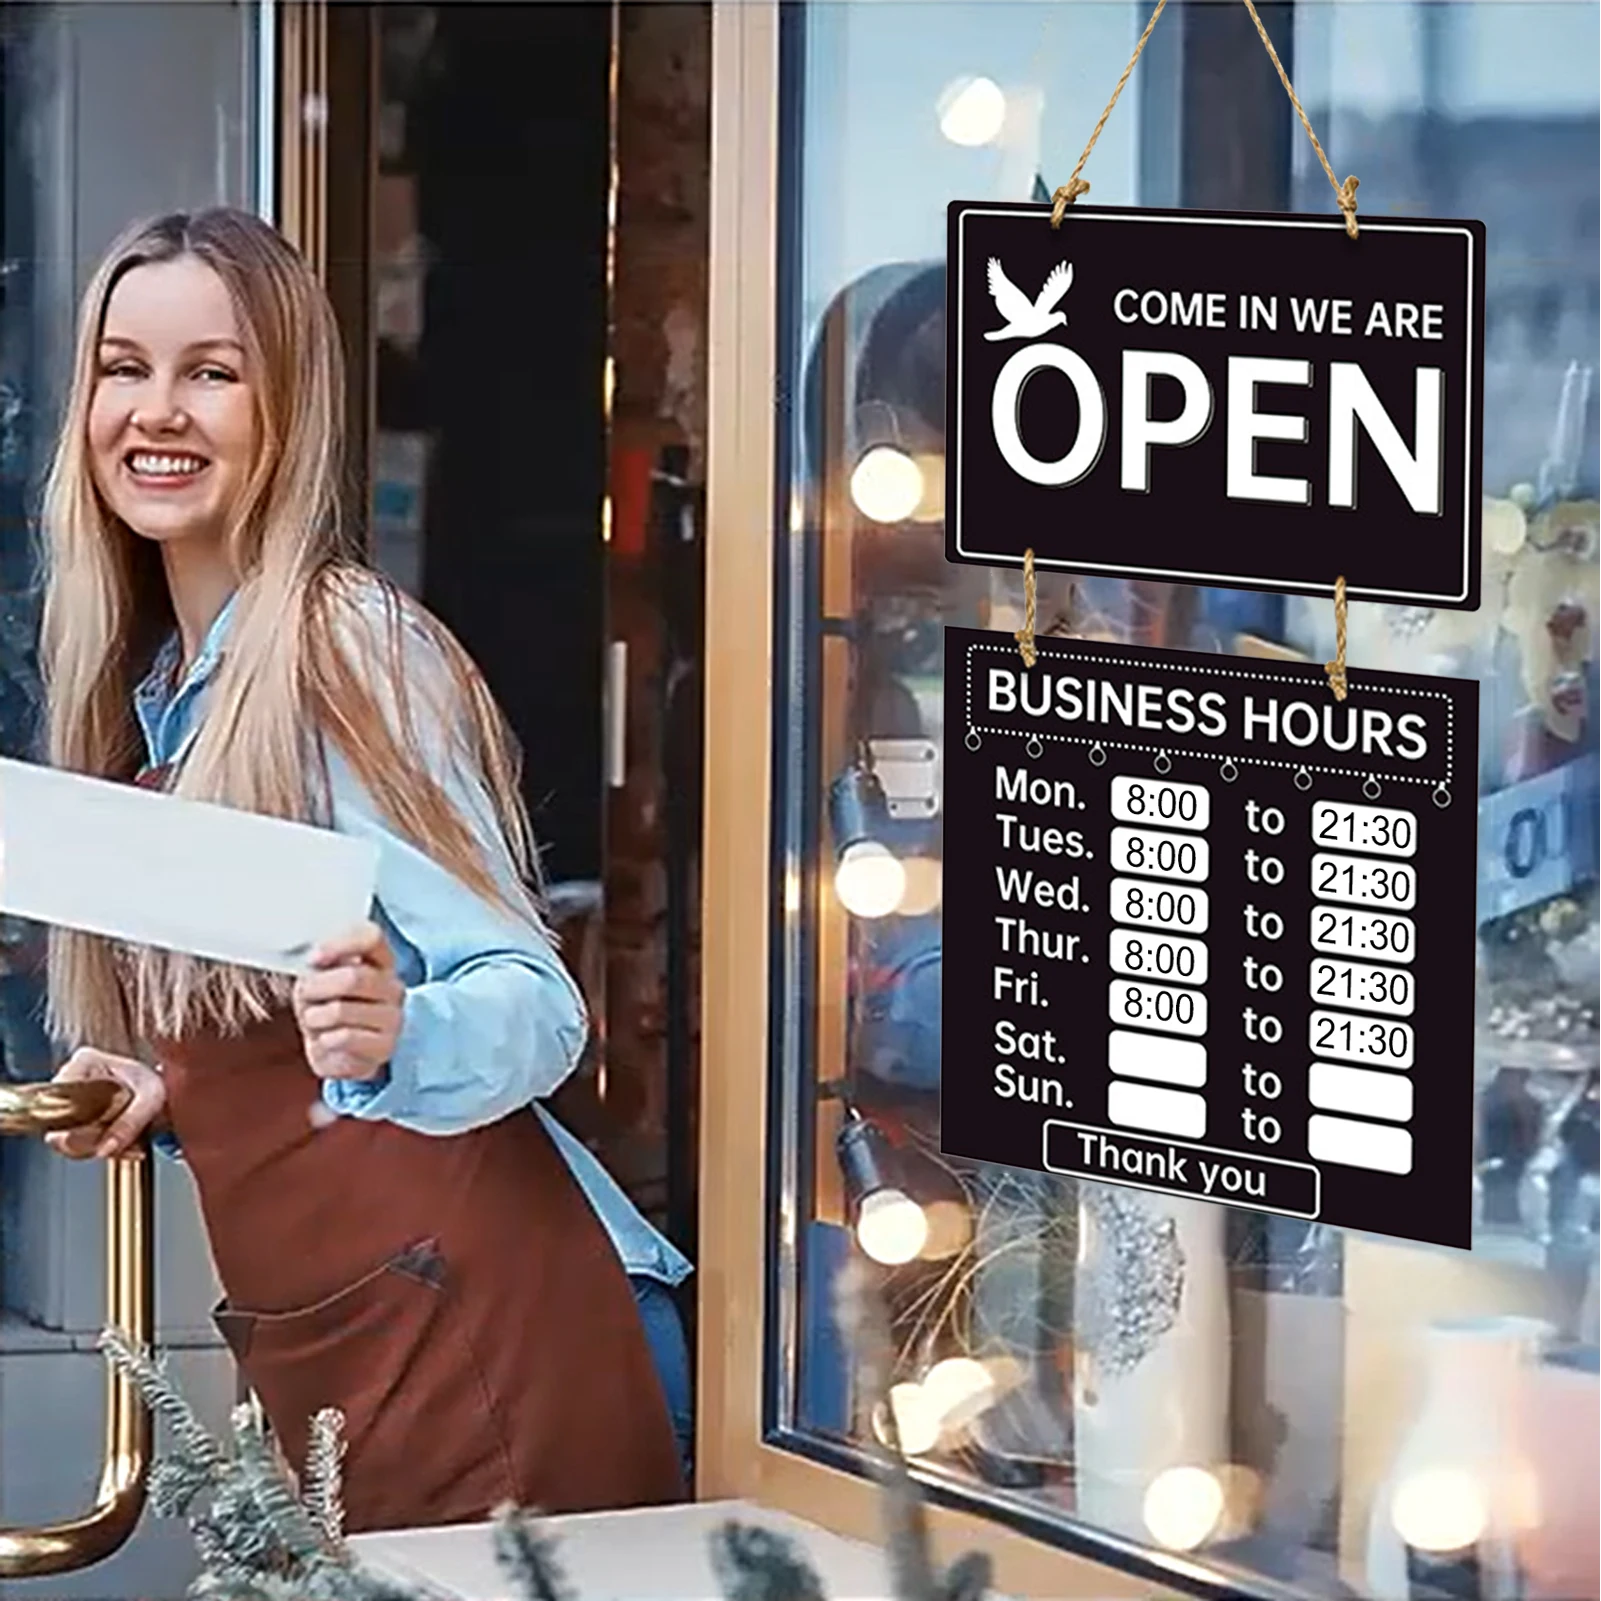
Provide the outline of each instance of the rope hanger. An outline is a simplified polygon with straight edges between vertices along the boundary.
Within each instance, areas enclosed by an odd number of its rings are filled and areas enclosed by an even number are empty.
[[[1253,0],[1242,0],[1335,196],[1348,236],[1355,241],[1359,235],[1356,194],[1360,182],[1353,174],[1340,183],[1285,70]],[[1090,190],[1091,184],[1080,176],[1169,0],[1159,0],[1066,183],[1056,189],[1052,198],[1051,227],[1058,230],[1067,207]],[[1336,656],[1325,668],[1334,698],[1343,702],[1347,693],[1346,652],[1347,618],[1346,579],[1342,573],[1335,582]],[[1032,669],[1038,657],[1034,638],[1038,601],[1033,547],[1024,552],[1025,619],[1023,627],[1015,632],[1019,651],[1026,666]]]

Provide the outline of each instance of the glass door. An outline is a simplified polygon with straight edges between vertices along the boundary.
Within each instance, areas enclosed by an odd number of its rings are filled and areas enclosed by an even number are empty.
[[[1338,170],[1360,174],[1363,215],[1481,216],[1488,226],[1484,607],[1472,615],[1353,605],[1352,664],[1478,678],[1482,688],[1478,1036],[1474,1060],[1429,1064],[1476,1095],[1478,1229],[1473,1252],[1436,1251],[1323,1226],[941,1157],[941,1074],[996,1074],[996,1063],[941,1059],[942,860],[965,845],[941,826],[942,627],[953,623],[1009,636],[1024,620],[1019,576],[944,562],[945,205],[952,199],[1042,200],[1065,178],[1154,8],[1148,3],[817,4],[721,7],[709,594],[708,811],[706,1274],[729,1288],[707,1304],[705,1421],[717,1492],[759,1494],[857,1533],[876,1529],[864,1453],[884,1437],[835,1316],[835,1275],[853,1253],[875,1262],[892,1326],[894,1412],[915,1473],[954,1539],[995,1545],[1013,1590],[1108,1593],[1120,1578],[1072,1571],[1075,1558],[1108,1564],[1129,1584],[1228,1597],[1502,1595],[1508,1572],[1532,1595],[1595,1595],[1597,1151],[1595,679],[1598,16],[1594,5],[1467,0],[1378,6],[1322,0],[1257,7]],[[1243,5],[1168,6],[1086,169],[1096,204],[1329,213],[1329,192]],[[1333,655],[1331,609],[1213,589],[1040,578],[1039,630],[1222,654]],[[1493,1458],[1505,1447],[1537,1500],[1509,1491]],[[1450,1413],[1453,1382],[1480,1397]]]

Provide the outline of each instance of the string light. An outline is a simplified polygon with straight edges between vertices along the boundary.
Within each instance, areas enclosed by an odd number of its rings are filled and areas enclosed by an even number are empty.
[[[839,1092],[847,1113],[836,1138],[836,1152],[848,1195],[856,1206],[856,1241],[865,1255],[883,1266],[900,1266],[919,1256],[929,1239],[929,1219],[922,1206],[903,1189],[893,1171],[893,1154],[883,1134]]]
[[[830,824],[838,854],[834,879],[835,892],[846,909],[858,917],[877,919],[897,911],[908,889],[904,864],[876,836],[888,820],[887,805],[879,778],[867,766],[854,762],[831,784],[828,801]]]
[[[926,1455],[945,1439],[966,1430],[976,1418],[994,1402],[1000,1390],[997,1378],[984,1363],[970,1357],[952,1357],[935,1364],[919,1381],[907,1381],[892,1386],[889,1397],[901,1446],[907,1456]],[[882,1444],[889,1444],[882,1414],[874,1417],[874,1429]]]
[[[967,1427],[994,1402],[997,1391],[996,1379],[984,1363],[972,1357],[958,1356],[941,1360],[930,1369],[922,1381],[924,1395],[940,1418],[942,1431],[953,1431]]]
[[[1147,1487],[1143,1507],[1144,1522],[1153,1540],[1169,1550],[1188,1551],[1201,1546],[1217,1526],[1224,1510],[1225,1499],[1222,1486],[1215,1474],[1198,1466],[1177,1466],[1160,1472]]]
[[[875,919],[889,915],[900,908],[908,887],[905,866],[885,845],[875,840],[862,840],[847,846],[840,856],[834,876],[835,892],[847,911],[860,918]]]
[[[872,447],[861,457],[851,475],[850,490],[852,500],[863,516],[882,524],[895,524],[908,520],[924,501],[925,487],[922,470],[911,456],[896,446],[881,443]]]
[[[967,75],[952,81],[940,95],[937,108],[941,131],[950,142],[966,147],[978,147],[991,143],[1001,131],[1006,119],[1007,105],[1005,94],[991,78],[981,76]]]
[[[918,1258],[928,1240],[929,1228],[927,1215],[916,1201],[899,1188],[886,1187],[864,1196],[858,1208],[856,1238],[865,1255],[882,1265],[899,1266]]]
[[[1425,1468],[1407,1476],[1397,1485],[1391,1501],[1391,1518],[1397,1532],[1410,1548],[1440,1553],[1460,1550],[1477,1544],[1489,1523],[1489,1506],[1486,1491],[1473,1474],[1459,1467],[1440,1466]]]

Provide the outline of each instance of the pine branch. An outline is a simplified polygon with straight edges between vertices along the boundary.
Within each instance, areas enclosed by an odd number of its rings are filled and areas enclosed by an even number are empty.
[[[269,1587],[269,1580],[232,1572],[224,1573],[207,1572],[191,1588],[189,1594],[193,1601],[282,1601]]]
[[[214,1491],[205,1518],[206,1525],[214,1530],[220,1543],[219,1558],[234,1572],[265,1575],[286,1570],[290,1563],[282,1542],[258,1505],[252,1487],[241,1473],[233,1472]]]
[[[236,1457],[243,1481],[260,1514],[281,1543],[290,1563],[314,1569],[330,1556],[329,1545],[316,1521],[300,1500],[287,1469],[262,1424],[249,1406],[236,1409],[234,1424]]]
[[[794,1542],[778,1532],[729,1520],[720,1525],[710,1537],[710,1555],[725,1601],[828,1601],[823,1583]]]
[[[345,1444],[342,1434],[344,1419],[339,1409],[326,1408],[316,1414],[311,1423],[303,1496],[308,1510],[330,1544],[336,1547],[342,1544],[344,1514],[341,1497],[343,1463]]]
[[[202,1573],[191,1587],[190,1595],[197,1597],[215,1594],[215,1587],[223,1575],[233,1573],[236,1569],[225,1534],[208,1517],[196,1516],[189,1519],[190,1534],[195,1544]]]
[[[213,1474],[186,1456],[174,1454],[158,1459],[152,1466],[149,1483],[150,1504],[156,1515],[167,1517],[185,1517],[198,1499],[212,1488]]]
[[[540,1531],[536,1514],[505,1503],[494,1512],[493,1540],[495,1557],[502,1572],[515,1588],[517,1601],[576,1601],[574,1594],[568,1589],[565,1575],[556,1556],[555,1542]]]
[[[922,1496],[908,1469],[890,1396],[895,1358],[890,1323],[877,1276],[864,1258],[852,1256],[835,1282],[836,1321],[856,1356],[858,1379],[858,1431],[881,1489],[887,1554],[896,1601],[983,1601],[991,1586],[993,1565],[985,1553],[967,1552],[941,1576],[937,1572]],[[888,1449],[876,1449],[874,1419],[882,1429]]]
[[[865,1261],[854,1255],[842,1269],[835,1283],[836,1321],[855,1354],[858,1377],[858,1431],[871,1467],[881,1489],[886,1547],[895,1601],[939,1601],[939,1591],[921,1496],[908,1471],[890,1398],[894,1358],[888,1320],[872,1270]],[[886,1449],[877,1449],[873,1425],[876,1417],[884,1432]]]
[[[135,1349],[120,1329],[108,1328],[101,1333],[98,1345],[118,1371],[134,1386],[154,1414],[168,1425],[178,1450],[200,1467],[215,1470],[223,1466],[224,1456],[166,1371],[165,1365],[154,1360],[148,1353]]]
[[[993,1563],[988,1553],[976,1551],[967,1553],[955,1561],[946,1572],[942,1585],[943,1601],[984,1601],[990,1593],[993,1577]]]
[[[341,1414],[329,1408],[314,1418],[307,1468],[308,1492],[303,1502],[293,1473],[274,1443],[259,1408],[246,1404],[233,1411],[231,1453],[212,1438],[162,1364],[132,1345],[118,1329],[106,1329],[100,1339],[101,1350],[168,1428],[173,1446],[151,1469],[151,1503],[158,1515],[182,1515],[188,1522],[203,1571],[189,1592],[194,1601],[423,1601],[422,1597],[358,1569],[343,1541],[340,1496],[343,1450]],[[565,1601],[555,1590],[551,1601]]]

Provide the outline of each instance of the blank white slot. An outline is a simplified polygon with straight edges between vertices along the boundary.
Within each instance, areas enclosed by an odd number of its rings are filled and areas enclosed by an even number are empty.
[[[1412,1168],[1412,1136],[1407,1130],[1322,1115],[1313,1115],[1308,1124],[1308,1150],[1312,1160],[1396,1174],[1408,1174]]]
[[[1108,1117],[1111,1122],[1122,1127],[1136,1128],[1186,1139],[1199,1139],[1204,1136],[1206,1125],[1206,1102],[1204,1096],[1117,1079],[1108,1085]]]
[[[1199,1088],[1206,1083],[1207,1052],[1204,1045],[1196,1041],[1157,1036],[1123,1030],[1114,1030],[1109,1037],[1109,1067],[1114,1074],[1190,1088]]]
[[[1403,1074],[1315,1062],[1310,1069],[1309,1096],[1311,1103],[1320,1110],[1404,1122],[1411,1118],[1413,1109],[1413,1082]]]

